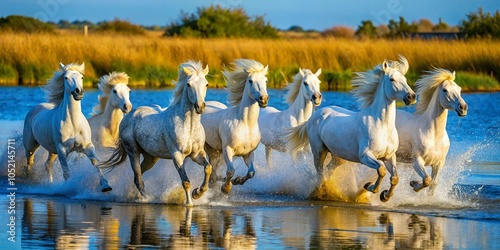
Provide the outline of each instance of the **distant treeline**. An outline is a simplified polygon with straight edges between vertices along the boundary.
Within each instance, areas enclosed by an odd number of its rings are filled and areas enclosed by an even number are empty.
[[[77,20],[71,22],[67,20],[61,20],[57,23],[53,22],[44,23],[32,18],[20,16],[11,16],[0,18],[0,30],[6,31],[34,33],[56,33],[55,29],[81,29],[86,25],[90,33],[115,33],[127,35],[144,35],[146,30],[164,31],[163,36],[169,37],[198,38],[277,38],[281,36],[290,37],[312,37],[327,36],[347,38],[381,38],[392,39],[409,38],[411,33],[424,32],[459,32],[466,38],[500,38],[500,10],[493,13],[486,13],[480,8],[475,12],[470,13],[456,26],[451,26],[440,19],[435,23],[427,19],[421,19],[410,23],[402,17],[396,20],[391,19],[388,23],[375,26],[371,20],[362,20],[355,30],[345,26],[336,26],[322,31],[306,30],[299,26],[295,25],[286,30],[279,30],[262,16],[250,16],[241,8],[224,8],[218,5],[198,8],[196,13],[189,13],[181,12],[180,19],[166,26],[141,26],[119,19],[95,23]],[[303,34],[291,36],[286,33]]]

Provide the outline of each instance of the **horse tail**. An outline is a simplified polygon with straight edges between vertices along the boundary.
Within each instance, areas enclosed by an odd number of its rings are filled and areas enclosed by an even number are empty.
[[[285,131],[285,136],[288,146],[288,151],[292,153],[292,155],[294,155],[299,152],[303,150],[307,145],[308,141],[307,125],[307,121],[297,126],[290,128]]]
[[[100,163],[98,167],[101,168],[105,169],[109,169],[109,171],[113,170],[116,166],[122,163],[126,160],[127,156],[127,153],[121,140],[119,140],[118,145],[118,146],[113,152],[109,159],[105,161]]]

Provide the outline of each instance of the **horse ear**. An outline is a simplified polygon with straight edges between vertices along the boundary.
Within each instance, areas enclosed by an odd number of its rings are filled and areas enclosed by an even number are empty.
[[[65,65],[61,62],[59,64],[61,70],[64,70],[65,69]]]
[[[300,68],[299,67],[299,72],[302,77],[304,77],[305,74],[304,73],[302,69]]]
[[[317,78],[318,77],[320,77],[318,76],[322,73],[322,69],[320,67],[315,74]]]
[[[209,73],[209,68],[207,64],[204,70],[203,69],[203,74],[206,75]]]
[[[382,64],[382,68],[384,72],[387,72],[389,68],[388,62],[385,60],[384,61]]]
[[[249,74],[249,72],[245,69],[242,70],[247,74]]]
[[[83,62],[80,67],[82,73],[85,69],[85,63]]]
[[[456,72],[454,70],[452,74],[454,79],[455,79],[455,74]]]
[[[190,76],[192,73],[186,68],[182,66],[181,66],[184,73],[188,76]]]
[[[264,69],[264,72],[267,73],[268,69],[268,65],[266,65]]]

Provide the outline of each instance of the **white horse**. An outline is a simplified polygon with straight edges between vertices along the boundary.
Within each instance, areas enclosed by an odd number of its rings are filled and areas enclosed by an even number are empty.
[[[118,146],[119,138],[119,125],[125,114],[131,111],[132,107],[129,96],[130,96],[130,88],[127,86],[129,77],[125,72],[113,72],[101,77],[98,86],[102,94],[98,98],[98,104],[94,106],[92,116],[88,119],[92,132],[92,142],[96,148],[115,148]]]
[[[305,123],[289,130],[288,138],[293,152],[305,146],[309,140],[314,159],[314,163],[319,176],[323,178],[323,165],[328,152],[332,153],[333,157],[354,162],[359,162],[369,167],[377,170],[378,177],[375,183],[366,183],[365,189],[374,193],[378,192],[381,181],[388,170],[391,175],[391,188],[381,193],[380,197],[381,201],[388,201],[393,194],[394,189],[399,180],[396,170],[396,151],[398,147],[398,134],[395,126],[396,108],[395,100],[402,100],[408,105],[414,103],[416,99],[416,95],[407,84],[404,75],[408,68],[408,62],[403,56],[400,63],[394,62],[390,64],[385,61],[372,70],[358,74],[353,80],[353,93],[361,105],[361,109],[358,113],[334,106],[322,108],[314,112],[310,119]]]
[[[94,146],[91,140],[91,130],[87,120],[81,111],[81,104],[80,100],[83,98],[84,92],[82,85],[83,80],[84,64],[79,65],[75,64],[64,65],[60,63],[61,70],[56,72],[43,89],[46,95],[47,103],[43,103],[36,106],[31,109],[26,116],[24,124],[23,137],[23,141],[26,152],[27,162],[27,171],[30,172],[34,162],[34,154],[36,150],[40,145],[50,153],[45,165],[49,174],[50,181],[52,181],[52,165],[57,156],[58,157],[62,167],[65,180],[69,178],[70,174],[67,161],[68,154],[74,151],[82,152],[90,159],[93,165],[97,167],[98,163]],[[103,175],[101,170],[97,168],[99,172],[101,187],[106,188],[107,182]]]
[[[206,112],[202,116],[201,122],[206,132],[206,149],[209,154],[211,163],[217,169],[221,153],[224,158],[227,168],[225,183],[221,187],[222,192],[227,193],[231,190],[232,184],[241,185],[254,175],[255,171],[254,166],[254,151],[257,147],[260,141],[261,135],[259,130],[258,121],[259,112],[261,107],[266,107],[269,99],[266,86],[268,66],[264,66],[259,62],[249,59],[238,59],[233,63],[234,67],[234,72],[223,71],[230,95],[228,100],[231,107],[224,109],[223,105],[211,102],[211,113]],[[242,156],[248,168],[247,176],[241,177],[239,176],[232,181],[235,170],[233,164],[233,157]],[[215,179],[216,171],[214,171],[214,175],[211,182]]]
[[[268,166],[270,166],[271,152],[272,149],[282,152],[286,152],[286,141],[284,137],[280,135],[287,129],[301,124],[307,121],[311,116],[314,110],[314,106],[320,106],[322,99],[322,95],[320,91],[320,81],[318,78],[321,73],[321,69],[314,73],[308,69],[299,69],[299,73],[294,76],[294,81],[287,86],[288,91],[286,97],[286,103],[290,104],[286,110],[280,111],[272,107],[267,107],[261,110],[258,121],[261,134],[261,141],[265,146],[266,159]]]
[[[187,206],[193,206],[190,190],[190,181],[185,171],[184,162],[185,158],[189,157],[195,162],[205,167],[205,178],[200,188],[194,189],[192,195],[194,199],[201,197],[208,188],[208,183],[212,169],[204,149],[205,139],[205,132],[200,122],[200,114],[205,110],[205,99],[208,83],[205,77],[208,72],[208,65],[204,70],[200,62],[189,61],[180,65],[178,82],[174,91],[174,98],[170,105],[162,112],[153,107],[140,107],[125,116],[120,125],[120,141],[119,146],[108,161],[104,162],[101,167],[107,168],[115,166],[125,161],[128,155],[134,174],[134,182],[141,195],[146,196],[142,174],[153,167],[160,158],[167,159],[172,159],[181,179],[185,193]],[[144,160],[139,164],[141,153]]]
[[[438,175],[445,163],[446,156],[448,152],[450,144],[449,138],[446,129],[448,110],[452,110],[456,112],[460,118],[467,115],[468,106],[461,96],[461,88],[454,82],[455,74],[445,69],[434,69],[420,79],[416,83],[417,92],[419,99],[415,113],[411,113],[401,110],[397,110],[396,117],[396,126],[399,136],[400,143],[397,152],[398,161],[408,163],[413,163],[413,167],[418,174],[422,179],[422,183],[413,180],[410,184],[416,192],[426,187],[429,187],[432,192],[438,183]],[[427,174],[425,166],[432,166],[432,178]]]

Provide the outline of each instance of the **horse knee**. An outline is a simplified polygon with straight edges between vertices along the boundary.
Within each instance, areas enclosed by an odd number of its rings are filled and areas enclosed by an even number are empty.
[[[183,188],[186,190],[189,190],[190,188],[190,182],[188,181],[183,181],[182,186],[183,184]]]
[[[380,165],[377,170],[377,172],[380,177],[384,177],[385,176],[387,171],[385,166],[384,165]]]

